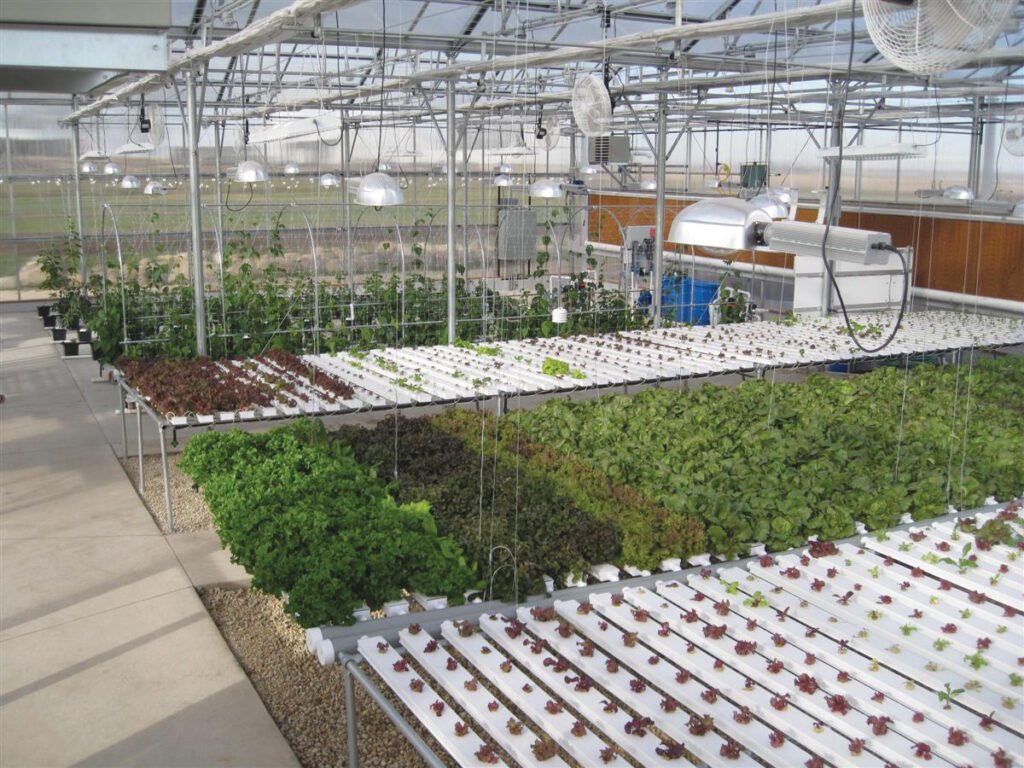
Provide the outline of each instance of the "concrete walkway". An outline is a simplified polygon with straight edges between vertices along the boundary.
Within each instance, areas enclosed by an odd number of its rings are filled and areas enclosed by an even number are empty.
[[[5,768],[67,766],[298,766],[297,761],[203,607],[172,548],[158,530],[124,474],[87,401],[89,384],[80,389],[30,306],[0,305],[0,391],[7,399],[0,407],[0,764]]]

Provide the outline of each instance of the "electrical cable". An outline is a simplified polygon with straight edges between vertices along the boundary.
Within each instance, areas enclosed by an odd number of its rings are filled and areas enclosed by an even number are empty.
[[[838,127],[838,153],[835,160],[836,168],[833,182],[829,186],[826,202],[825,221],[825,228],[821,244],[821,255],[831,288],[836,294],[847,331],[856,346],[864,353],[871,354],[881,351],[891,343],[899,329],[906,311],[910,284],[909,268],[905,256],[896,248],[888,245],[884,249],[897,255],[902,263],[904,282],[903,293],[896,321],[888,337],[880,346],[868,348],[861,344],[852,326],[848,311],[827,253],[827,244],[833,221],[836,216],[836,206],[838,201],[844,149],[842,134],[846,104],[851,79],[856,37],[856,0],[851,0],[850,37],[846,75],[843,81],[841,96],[834,109],[833,124]]]

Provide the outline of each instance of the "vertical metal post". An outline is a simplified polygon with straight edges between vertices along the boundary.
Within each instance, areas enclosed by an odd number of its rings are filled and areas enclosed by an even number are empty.
[[[174,533],[174,522],[171,498],[169,486],[168,465],[166,446],[165,430],[163,425],[158,425],[158,429],[160,438],[160,444],[165,505],[166,514],[168,529],[169,533]]]
[[[982,154],[981,150],[983,123],[981,119],[980,112],[983,100],[978,96],[974,100],[974,111],[972,120],[967,187],[974,193],[976,198],[979,194],[980,167]]]
[[[470,113],[466,112],[463,119],[462,142],[463,175],[462,179],[463,201],[463,231],[462,235],[463,249],[463,264],[466,270],[467,280],[469,275],[469,239],[468,235],[469,223],[469,131]]]
[[[346,729],[348,764],[348,768],[358,768],[359,764],[357,733],[357,714],[353,675],[346,664],[343,669],[345,699]]]
[[[207,355],[205,295],[200,197],[199,143],[201,125],[197,101],[195,75],[193,70],[187,69],[185,73],[186,83],[189,156],[190,208],[192,240],[192,255],[196,348],[196,355],[203,356]]]
[[[143,438],[142,415],[142,407],[137,399],[135,403],[136,409],[137,441],[138,457],[138,474],[139,480],[138,485],[140,494],[145,493],[145,481],[143,467]]]
[[[342,186],[344,193],[344,224],[346,235],[346,259],[347,277],[350,293],[350,320],[354,322],[355,285],[353,244],[353,235],[351,227],[351,197],[347,192],[347,185],[350,172],[351,149],[348,124],[343,118],[342,123],[342,173],[343,177]]]
[[[693,130],[692,125],[688,125],[687,129],[687,141],[685,157],[686,170],[685,171],[684,192],[689,194],[691,186],[691,174],[692,152]]]
[[[3,108],[5,131],[5,148],[7,187],[9,202],[10,229],[12,244],[14,251],[14,262],[16,266],[19,264],[18,255],[17,232],[17,218],[15,212],[15,193],[13,179],[13,165],[10,134],[10,123],[8,106],[5,102]],[[19,301],[21,298],[20,269],[15,269],[15,276],[17,295]]]
[[[447,342],[452,345],[456,340],[455,263],[455,171],[456,153],[455,96],[455,80],[449,80],[447,85],[446,100],[447,131],[446,136],[447,174],[446,206],[447,212]]]
[[[901,158],[897,156],[896,165],[896,171],[894,189],[894,202],[898,202],[900,195],[901,160]],[[897,142],[902,142],[902,122],[898,125]]]
[[[224,227],[223,208],[222,172],[223,132],[227,129],[224,123],[213,123],[216,148],[215,167],[215,193],[217,209],[216,222],[221,260],[223,262]],[[227,333],[226,327],[222,329],[222,333]]]
[[[127,423],[126,408],[127,404],[126,395],[123,383],[119,381],[118,385],[120,396],[120,407],[122,435],[122,458],[126,460],[128,457],[127,432]]]
[[[854,196],[857,201],[862,200],[863,176],[863,163],[858,161],[855,165],[855,191]],[[865,131],[865,127],[862,123],[858,132],[857,139],[858,146],[864,146]]]
[[[87,281],[87,264],[85,251],[84,238],[83,210],[81,192],[80,170],[78,158],[80,154],[80,129],[79,124],[77,120],[72,126],[73,177],[75,198],[76,224],[79,237],[80,259],[80,281],[83,288]],[[75,109],[77,99],[73,99],[71,104]]]
[[[663,256],[664,244],[664,219],[667,149],[667,94],[662,90],[658,95],[656,150],[656,182],[657,186],[656,197],[655,247],[653,271],[652,301],[653,323],[655,328],[661,328]]]

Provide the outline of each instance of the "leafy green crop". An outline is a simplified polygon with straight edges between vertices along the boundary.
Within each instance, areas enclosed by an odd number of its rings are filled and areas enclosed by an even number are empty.
[[[1010,358],[1000,361],[976,361],[972,368],[921,366],[909,372],[887,367],[850,380],[811,375],[802,385],[750,381],[732,390],[707,385],[691,393],[651,389],[634,396],[608,396],[589,402],[548,401],[520,417],[528,437],[603,473],[611,482],[631,486],[674,512],[691,515],[704,523],[710,550],[724,554],[743,552],[748,542],[761,541],[776,550],[800,545],[813,533],[826,540],[852,535],[857,520],[874,530],[894,525],[906,511],[919,521],[943,513],[950,502],[963,509],[980,505],[988,494],[1007,499],[1024,489],[1024,396],[1024,358]]]
[[[590,516],[545,473],[533,467],[509,463],[489,450],[481,454],[479,425],[474,437],[465,441],[443,430],[430,418],[391,420],[383,421],[372,430],[346,426],[333,433],[354,452],[359,460],[375,468],[381,475],[395,477],[391,490],[399,502],[423,499],[429,501],[440,532],[457,540],[485,579],[493,572],[494,596],[512,598],[517,585],[520,596],[543,592],[543,574],[558,578],[570,571],[579,574],[589,564],[617,561],[622,537],[612,519],[597,520]],[[515,556],[516,568],[512,567],[510,552]]]
[[[253,586],[271,594],[288,593],[287,609],[302,626],[352,623],[352,611],[364,602],[374,608],[400,596],[402,588],[461,600],[464,592],[478,586],[476,574],[464,559],[460,546],[448,536],[440,536],[426,501],[397,504],[371,471],[359,464],[341,444],[328,438],[319,421],[303,421],[262,434],[208,432],[196,436],[189,442],[180,465],[203,490],[222,542],[253,577]]]

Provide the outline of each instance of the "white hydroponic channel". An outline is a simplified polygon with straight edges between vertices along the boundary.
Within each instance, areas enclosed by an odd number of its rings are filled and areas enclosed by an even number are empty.
[[[1024,551],[999,543],[983,549],[956,522],[942,523],[867,537],[860,542],[751,561],[656,582],[655,587],[592,594],[588,602],[556,601],[550,606],[480,615],[478,622],[445,622],[436,638],[414,624],[400,633],[397,647],[374,635],[359,640],[360,655],[461,765],[483,765],[477,750],[488,744],[517,764],[652,765],[678,764],[796,766],[1010,766],[1024,756],[1024,721],[1021,677],[1024,673]],[[996,513],[977,514],[976,525],[998,516],[1022,534],[1018,503]],[[547,747],[554,755],[541,762],[536,751]]]
[[[516,340],[472,348],[449,346],[379,349],[304,356],[303,360],[349,384],[355,395],[342,401],[305,377],[270,367],[265,362],[235,361],[230,364],[237,375],[259,382],[287,382],[280,394],[282,402],[274,407],[172,418],[173,425],[349,412],[360,410],[463,402],[501,396],[545,394],[589,388],[620,386],[719,374],[762,371],[773,368],[847,362],[863,359],[1024,344],[1024,320],[949,312],[909,312],[891,345],[871,355],[858,350],[840,318],[796,319],[790,323],[761,322],[709,327],[685,327],[563,338]],[[887,335],[895,316],[891,312],[855,315],[864,346],[871,348]],[[569,365],[570,374],[550,375],[542,372],[548,357]]]

